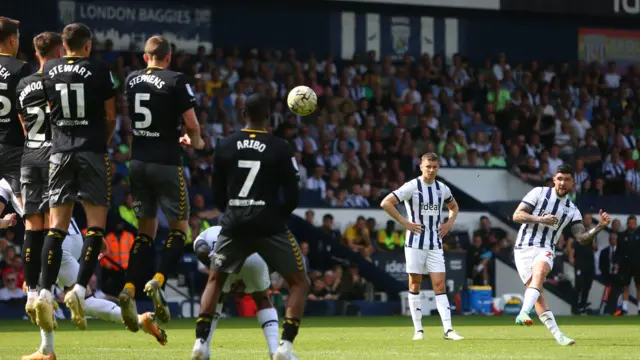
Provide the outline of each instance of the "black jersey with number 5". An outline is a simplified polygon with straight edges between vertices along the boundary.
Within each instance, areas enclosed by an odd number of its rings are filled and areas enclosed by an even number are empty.
[[[268,236],[286,231],[287,218],[298,205],[298,181],[299,173],[295,158],[287,141],[265,132],[246,129],[235,133],[220,141],[214,157],[213,172],[214,200],[218,208],[224,212],[220,225],[225,236],[232,237]]]
[[[112,74],[104,62],[80,57],[65,57],[59,59],[51,60],[45,63],[43,71],[45,86],[45,92],[51,105],[52,154],[56,153],[86,151],[102,153],[106,152],[107,131],[104,101],[115,96],[115,82]]]
[[[132,149],[131,158],[146,162],[168,165],[182,165],[182,152],[179,141],[182,131],[182,116],[184,112],[194,107],[196,102],[194,94],[187,82],[184,74],[156,67],[150,67],[146,69],[132,72],[126,80],[125,90],[133,132]]]
[[[16,97],[16,88],[20,80],[30,74],[31,72],[28,64],[9,55],[0,53],[0,144],[3,144],[22,147],[25,139],[23,129],[18,118],[18,113],[15,107]]]
[[[22,115],[27,132],[27,138],[24,144],[24,152],[22,158],[22,166],[32,166],[47,167],[49,161],[51,146],[51,136],[49,115],[50,111],[44,90],[43,80],[44,78],[42,72],[37,73],[23,78],[19,83],[16,91],[18,100],[16,103],[18,112]]]

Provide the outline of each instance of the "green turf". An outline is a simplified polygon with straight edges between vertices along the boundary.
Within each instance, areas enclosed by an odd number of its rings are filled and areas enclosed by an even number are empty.
[[[453,317],[455,329],[467,339],[458,342],[444,341],[438,316],[425,317],[425,341],[412,342],[412,325],[409,317],[355,317],[305,318],[294,348],[301,360],[324,359],[374,360],[381,359],[418,359],[433,358],[458,360],[473,359],[607,359],[640,359],[640,317],[581,317],[557,318],[561,329],[578,343],[571,347],[560,347],[536,317],[534,327],[528,328],[513,325],[513,316],[489,317]],[[194,339],[194,320],[174,320],[167,327],[169,342],[164,348],[157,344],[153,338],[140,332],[135,334],[126,331],[122,326],[93,320],[89,322],[89,330],[82,332],[73,329],[69,321],[61,321],[55,344],[57,359],[104,359],[121,360],[154,359],[163,360],[188,359]],[[212,359],[267,359],[265,343],[260,329],[255,319],[222,319],[214,338]],[[19,359],[21,355],[35,350],[41,340],[38,331],[27,322],[0,320],[0,360]]]

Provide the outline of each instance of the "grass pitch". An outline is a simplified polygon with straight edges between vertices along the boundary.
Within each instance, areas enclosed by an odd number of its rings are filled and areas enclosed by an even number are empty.
[[[608,359],[640,359],[640,317],[561,317],[557,319],[562,331],[578,343],[570,347],[560,347],[536,317],[532,328],[513,325],[513,316],[489,317],[453,317],[455,329],[467,339],[456,342],[443,340],[439,316],[424,317],[425,341],[412,342],[413,331],[410,317],[339,317],[305,318],[294,348],[300,359],[370,360],[443,358],[459,360],[472,359]],[[101,359],[118,360],[156,359],[161,360],[188,359],[194,340],[194,320],[174,320],[165,326],[169,336],[169,343],[163,348],[153,338],[141,332],[135,334],[128,331],[121,325],[92,320],[87,331],[74,330],[69,320],[60,321],[55,341],[56,355],[59,360]],[[265,341],[256,319],[221,319],[213,340],[212,359],[268,359]],[[26,321],[0,320],[0,360],[19,359],[21,355],[33,352],[39,346],[40,336],[36,328]]]

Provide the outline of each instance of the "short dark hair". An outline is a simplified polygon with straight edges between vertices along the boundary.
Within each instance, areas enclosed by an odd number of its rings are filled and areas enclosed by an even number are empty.
[[[62,39],[65,45],[71,50],[79,50],[84,46],[86,42],[92,40],[93,36],[91,30],[87,25],[80,23],[72,23],[65,27],[62,33]]]
[[[6,17],[0,16],[0,42],[4,42],[12,36],[18,35],[20,22],[16,20]]]
[[[145,46],[144,52],[152,59],[160,60],[164,60],[171,52],[171,47],[168,41],[162,35],[156,35],[151,37],[146,41]]]
[[[255,125],[265,125],[269,118],[270,104],[269,98],[265,95],[260,93],[252,93],[247,99],[245,103],[245,113],[249,117],[251,122]]]
[[[326,214],[323,216],[323,220],[332,220],[335,218],[330,214]]]
[[[56,48],[62,46],[62,38],[60,34],[52,32],[44,32],[39,34],[34,37],[33,42],[34,48],[38,55],[42,57],[49,55]]]
[[[573,168],[571,165],[565,164],[561,164],[563,165],[558,166],[556,170],[556,174],[564,174],[571,175],[573,178],[574,172]]]
[[[422,161],[426,160],[433,161],[438,161],[439,163],[439,157],[437,154],[430,152],[431,153],[426,153],[422,155],[421,159]]]

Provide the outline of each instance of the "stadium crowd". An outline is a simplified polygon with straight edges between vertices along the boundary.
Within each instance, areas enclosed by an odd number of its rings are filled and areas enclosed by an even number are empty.
[[[218,140],[244,127],[242,112],[244,101],[250,92],[265,92],[273,101],[271,120],[272,131],[289,141],[294,150],[301,174],[300,187],[304,194],[302,206],[357,208],[377,207],[383,197],[416,174],[420,155],[426,152],[439,153],[442,167],[504,167],[532,184],[548,184],[556,167],[564,163],[576,164],[576,194],[640,194],[640,71],[635,65],[619,73],[615,63],[609,63],[605,69],[596,64],[540,63],[534,60],[526,64],[510,63],[505,53],[476,65],[459,54],[450,59],[426,54],[417,60],[408,56],[395,63],[389,56],[377,62],[375,53],[357,55],[350,61],[336,60],[333,55],[300,57],[293,48],[287,51],[228,48],[217,48],[211,56],[202,49],[193,56],[174,48],[171,67],[188,75],[197,99],[197,111],[206,145],[201,151],[185,147],[184,160],[192,205],[188,242],[215,222],[219,212],[211,206],[210,184],[213,153]],[[127,182],[131,137],[131,126],[120,85],[116,134],[109,149],[112,167],[112,206],[128,226],[137,227]],[[490,281],[486,270],[494,252],[510,252],[512,239],[492,229],[487,219],[482,219],[479,230],[462,244],[455,233],[444,241],[449,250],[462,249],[470,253],[470,279],[484,285]],[[390,223],[383,227],[359,217],[344,234],[334,234],[368,260],[374,251],[395,251],[403,247],[403,234]],[[351,266],[341,267],[330,264],[310,270],[314,281],[310,299],[330,299],[347,292],[349,297],[363,297],[365,283]],[[22,281],[19,251],[20,239],[9,229],[0,243],[3,287],[12,291],[14,284]],[[130,72],[145,67],[141,54],[115,51],[111,42],[106,40],[93,55],[109,63],[119,83],[123,83]],[[292,86],[306,84],[318,94],[319,108],[314,114],[301,118],[287,111],[286,97]],[[19,57],[37,67],[30,55],[30,49],[23,49]],[[324,218],[325,230],[334,232],[329,215]],[[273,278],[275,294],[282,285],[282,278]],[[302,242],[303,252],[309,252],[308,244]],[[120,238],[124,229],[113,232]]]

